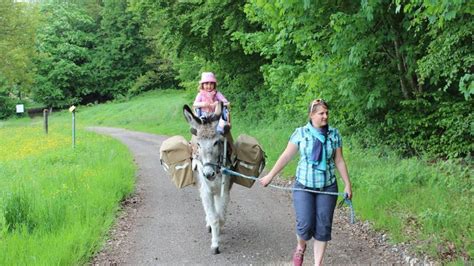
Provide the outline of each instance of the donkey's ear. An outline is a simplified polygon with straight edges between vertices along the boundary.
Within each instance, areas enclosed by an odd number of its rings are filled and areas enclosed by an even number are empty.
[[[202,124],[202,120],[194,115],[194,114],[191,109],[188,105],[184,105],[183,108],[183,113],[185,118],[190,125],[195,128],[197,125]]]

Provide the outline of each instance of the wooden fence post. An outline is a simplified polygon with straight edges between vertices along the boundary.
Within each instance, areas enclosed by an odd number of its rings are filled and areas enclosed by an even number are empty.
[[[44,109],[43,112],[44,122],[44,126],[45,134],[48,134],[48,109]]]

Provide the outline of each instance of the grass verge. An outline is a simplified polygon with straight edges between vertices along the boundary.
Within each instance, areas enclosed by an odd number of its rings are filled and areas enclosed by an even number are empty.
[[[101,245],[105,235],[113,221],[121,200],[133,191],[135,167],[130,154],[124,146],[114,140],[81,130],[77,130],[80,136],[76,144],[76,149],[72,149],[69,123],[65,124],[51,119],[50,134],[45,135],[40,121],[24,124],[28,120],[17,119],[0,125],[0,265],[69,265],[86,263],[93,252]]]

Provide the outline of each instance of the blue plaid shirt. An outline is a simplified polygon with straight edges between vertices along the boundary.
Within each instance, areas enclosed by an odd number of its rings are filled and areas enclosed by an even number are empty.
[[[319,140],[311,134],[309,127],[313,127],[310,122],[304,126],[296,129],[291,136],[289,141],[294,144],[297,145],[300,153],[300,159],[298,163],[296,175],[296,181],[297,181],[307,187],[314,188],[320,188],[328,186],[334,183],[336,178],[335,175],[335,164],[334,160],[335,150],[340,147],[342,147],[342,139],[337,129],[335,128],[329,127],[326,143],[327,166],[325,171],[318,170],[315,165],[310,162],[311,155],[314,142]]]

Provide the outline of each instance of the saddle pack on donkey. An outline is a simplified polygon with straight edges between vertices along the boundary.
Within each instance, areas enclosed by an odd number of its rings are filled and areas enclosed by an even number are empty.
[[[258,178],[262,172],[265,166],[265,153],[257,139],[249,135],[241,134],[237,139],[234,144],[235,150],[235,157],[234,161],[232,165],[232,170],[245,175],[254,177]],[[256,181],[238,176],[233,176],[233,182],[246,187],[250,188],[254,183]]]
[[[160,161],[163,166],[165,170],[171,177],[172,182],[174,183],[177,188],[182,188],[196,183],[195,180],[192,169],[192,149],[190,144],[184,137],[180,136],[174,136],[164,140],[160,148]]]

